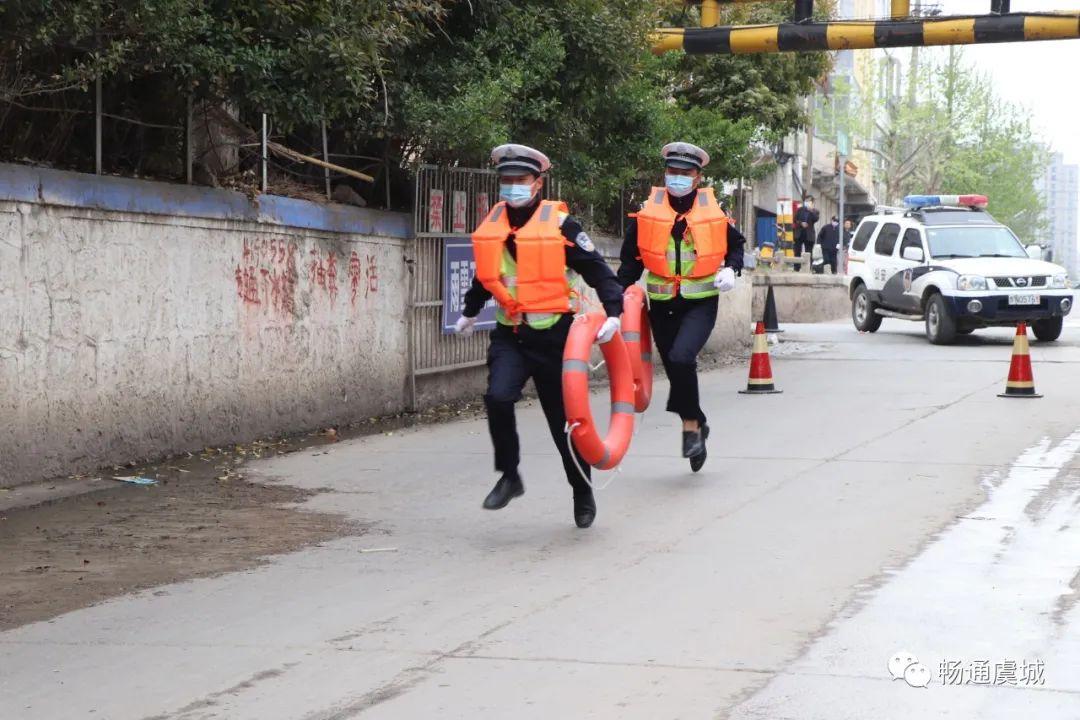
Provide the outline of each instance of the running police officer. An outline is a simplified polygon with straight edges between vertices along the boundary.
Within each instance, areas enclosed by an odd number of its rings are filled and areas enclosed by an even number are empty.
[[[671,386],[666,410],[678,414],[683,422],[682,453],[695,473],[704,465],[709,428],[700,405],[696,359],[714,328],[718,307],[718,294],[735,288],[735,275],[742,270],[744,237],[720,209],[712,189],[700,187],[703,167],[710,161],[705,150],[686,142],[667,144],[661,151],[665,166],[665,187],[653,187],[646,202],[626,230],[618,276],[623,289],[635,284],[646,269],[646,291],[650,301],[649,317],[655,342]]]
[[[455,325],[456,332],[470,334],[481,309],[492,296],[498,303],[496,328],[492,331],[488,355],[488,387],[484,398],[495,457],[495,469],[503,474],[482,504],[485,509],[500,509],[525,491],[519,470],[520,454],[514,407],[528,379],[532,378],[567,478],[573,489],[575,523],[582,528],[590,527],[597,511],[591,487],[581,474],[589,475],[589,468],[568,442],[562,391],[562,355],[573,318],[578,276],[596,290],[608,317],[597,334],[598,342],[608,342],[617,331],[623,303],[621,286],[587,234],[561,201],[541,201],[541,190],[551,162],[543,153],[519,144],[496,146],[491,156],[499,177],[499,201],[472,235],[477,274],[464,300],[463,316]]]

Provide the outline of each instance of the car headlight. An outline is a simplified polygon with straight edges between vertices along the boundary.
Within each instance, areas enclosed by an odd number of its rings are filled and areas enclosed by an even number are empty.
[[[987,280],[984,276],[976,275],[961,275],[957,281],[957,289],[962,291],[985,290],[988,288]]]
[[[1069,280],[1067,274],[1060,274],[1052,276],[1052,288],[1067,288],[1069,285]]]

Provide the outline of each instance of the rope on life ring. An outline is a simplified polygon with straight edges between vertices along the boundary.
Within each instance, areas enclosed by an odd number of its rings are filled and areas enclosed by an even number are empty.
[[[618,465],[628,450],[634,427],[634,379],[626,344],[618,331],[610,341],[600,345],[608,370],[611,416],[607,435],[601,438],[593,419],[589,399],[590,352],[598,332],[606,317],[598,312],[577,317],[571,327],[563,354],[562,386],[567,425],[571,428],[570,437],[581,456],[589,465],[602,470],[611,469]]]

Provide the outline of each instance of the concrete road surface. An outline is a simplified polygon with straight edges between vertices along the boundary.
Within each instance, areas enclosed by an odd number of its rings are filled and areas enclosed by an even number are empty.
[[[101,718],[109,720],[345,720],[351,718],[730,718],[742,720],[989,718],[1080,718],[1080,327],[1069,327],[1058,344],[1032,346],[1038,400],[1001,400],[1010,353],[1009,331],[980,332],[954,347],[929,347],[917,325],[887,320],[879,334],[859,336],[848,323],[790,326],[772,360],[781,395],[746,397],[744,366],[709,373],[701,381],[713,430],[708,465],[696,476],[678,456],[677,423],[662,410],[667,387],[661,384],[623,468],[599,496],[598,523],[585,532],[572,526],[570,496],[537,406],[520,408],[527,494],[500,512],[481,511],[480,502],[494,480],[484,421],[468,421],[349,442],[264,462],[254,470],[268,481],[333,490],[310,501],[368,524],[371,531],[277,558],[259,569],[159,588],[0,634],[0,716],[6,720]]]

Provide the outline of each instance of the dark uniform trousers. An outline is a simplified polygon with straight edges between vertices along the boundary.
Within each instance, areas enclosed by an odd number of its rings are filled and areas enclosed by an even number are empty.
[[[684,420],[696,420],[702,424],[706,424],[706,417],[701,409],[697,373],[697,357],[703,348],[715,325],[718,309],[718,296],[691,301],[680,296],[668,301],[651,301],[649,312],[652,333],[670,384],[670,393],[666,410],[677,414]]]
[[[520,446],[517,432],[514,405],[520,399],[526,382],[532,378],[554,442],[560,454],[568,482],[576,490],[588,488],[573,461],[565,429],[566,422],[562,391],[562,367],[563,353],[573,316],[566,314],[552,329],[535,330],[522,323],[516,328],[500,325],[492,332],[487,361],[489,371],[487,392],[484,397],[490,432],[495,454],[495,469],[500,472],[516,472],[520,461]],[[577,455],[578,462],[586,476],[590,475],[590,467]]]
[[[794,240],[794,256],[801,259],[804,249],[808,255],[812,256],[814,241],[813,235],[808,229],[801,233],[797,233]],[[793,264],[795,271],[800,271],[802,266],[801,262]]]
[[[830,266],[833,275],[837,275],[838,263],[838,252],[837,248],[827,248],[822,245],[822,251],[824,263]]]

